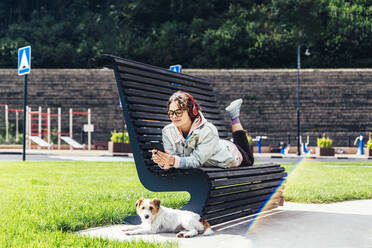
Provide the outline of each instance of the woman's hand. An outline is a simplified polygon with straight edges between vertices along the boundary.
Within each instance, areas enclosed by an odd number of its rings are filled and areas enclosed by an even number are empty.
[[[159,167],[165,170],[168,170],[172,168],[174,164],[175,159],[176,158],[167,151],[163,152],[155,149],[153,150],[152,151],[152,159],[155,163],[159,165]]]
[[[152,151],[151,149],[152,155],[152,160],[157,164],[158,164],[159,167],[163,169],[163,164],[161,164],[161,161],[158,155],[157,156],[158,150],[154,149]]]

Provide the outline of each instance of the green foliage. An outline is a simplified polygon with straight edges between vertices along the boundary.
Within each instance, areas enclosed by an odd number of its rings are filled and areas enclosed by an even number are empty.
[[[22,144],[23,136],[23,134],[19,134],[18,141],[16,140],[16,136],[11,134],[8,134],[8,142],[6,141],[6,137],[2,135],[0,135],[0,144],[7,144],[11,145],[18,144]]]
[[[369,135],[369,139],[367,143],[367,149],[372,149],[372,136],[370,133]]]
[[[5,128],[0,130],[0,144],[8,144],[12,145],[17,144],[22,144],[23,136],[22,132],[21,134],[20,132],[18,136],[18,142],[16,139],[16,128],[15,124],[11,123],[9,123],[8,132],[8,141],[6,141],[6,132]]]
[[[120,142],[126,143],[130,143],[129,136],[127,131],[121,132],[116,132],[116,130],[115,130],[111,132],[111,141],[115,143],[122,143]]]
[[[182,64],[184,68],[295,68],[297,47],[302,42],[310,46],[312,55],[302,61],[303,67],[372,67],[372,6],[368,1],[362,0],[349,1],[345,0],[299,0],[225,1],[221,0],[201,1],[194,0],[186,1],[115,0],[101,1],[93,0],[55,1],[39,0],[37,1],[6,1],[0,4],[0,54],[0,67],[16,67],[17,48],[26,45],[32,45],[33,67],[45,68],[50,67],[85,68],[89,58],[105,53],[109,53],[128,58],[164,67],[177,63]]]
[[[252,145],[252,137],[250,135],[249,136],[247,132],[246,134],[249,145]]]
[[[333,142],[331,138],[327,137],[321,137],[323,138],[319,138],[318,137],[317,142],[318,147],[323,148],[332,148],[332,144]]]

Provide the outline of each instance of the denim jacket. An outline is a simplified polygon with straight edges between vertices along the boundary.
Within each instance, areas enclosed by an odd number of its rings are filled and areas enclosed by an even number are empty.
[[[162,137],[164,149],[175,156],[175,165],[178,165],[180,169],[195,168],[203,166],[217,166],[225,168],[231,167],[236,162],[235,157],[231,151],[225,140],[220,140],[217,129],[214,125],[206,120],[199,111],[199,117],[194,120],[189,133],[185,140],[181,131],[172,123],[164,127],[162,131]]]

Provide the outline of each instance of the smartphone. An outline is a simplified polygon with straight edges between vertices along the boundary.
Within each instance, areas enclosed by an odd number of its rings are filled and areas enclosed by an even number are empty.
[[[159,142],[151,142],[153,149],[154,149],[164,152],[164,150],[163,145]]]

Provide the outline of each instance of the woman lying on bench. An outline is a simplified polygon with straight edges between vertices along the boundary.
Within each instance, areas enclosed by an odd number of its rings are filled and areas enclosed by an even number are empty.
[[[178,168],[182,169],[193,168],[197,168],[203,166],[216,166],[225,168],[243,166],[249,166],[253,165],[254,159],[250,149],[246,134],[239,120],[240,108],[242,103],[242,99],[235,100],[225,109],[230,116],[232,123],[232,132],[234,144],[227,140],[220,139],[216,127],[205,119],[200,109],[200,105],[196,102],[192,96],[186,92],[178,91],[171,96],[168,102],[168,115],[172,123],[163,128],[162,133],[164,152],[154,149],[152,152],[152,159],[161,168],[165,170],[172,168]]]

